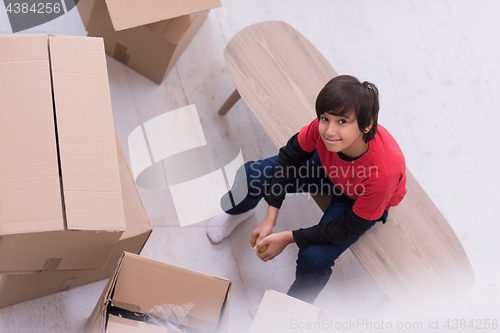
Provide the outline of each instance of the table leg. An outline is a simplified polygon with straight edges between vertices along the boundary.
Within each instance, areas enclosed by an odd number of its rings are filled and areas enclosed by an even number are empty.
[[[241,97],[237,89],[235,89],[235,90],[229,97],[222,106],[219,110],[218,113],[222,115],[225,115],[234,105]]]

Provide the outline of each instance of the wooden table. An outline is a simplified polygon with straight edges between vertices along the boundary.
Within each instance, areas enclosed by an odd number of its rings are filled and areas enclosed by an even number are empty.
[[[388,298],[408,308],[439,302],[449,303],[461,300],[468,295],[474,282],[474,273],[461,243],[448,223],[411,173],[407,169],[407,195],[398,206],[391,208],[387,224],[378,223],[349,248],[363,267],[387,295],[380,301],[385,303]],[[244,29],[234,36],[226,47],[224,54],[229,71],[237,88],[218,112],[224,115],[241,97],[277,148],[285,145],[289,138],[316,117],[314,107],[317,94],[326,83],[337,74],[330,64],[311,43],[287,23],[274,21],[255,24]],[[327,196],[314,196],[323,211],[327,208],[331,198]]]

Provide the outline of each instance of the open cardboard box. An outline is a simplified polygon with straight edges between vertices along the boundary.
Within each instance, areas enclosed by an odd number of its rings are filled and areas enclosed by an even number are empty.
[[[104,268],[100,270],[87,270],[40,272],[28,274],[16,274],[0,275],[0,308],[30,300],[47,295],[66,290],[108,278],[113,274],[124,251],[139,254],[151,233],[152,229],[147,214],[143,205],[123,150],[118,138],[116,138],[122,191],[123,204],[125,211],[126,230],[122,235]]]
[[[142,314],[146,314],[156,305],[171,304],[181,306],[188,303],[193,303],[193,307],[186,316],[182,322],[181,328],[191,332],[200,332],[209,333],[218,332],[227,333],[231,281],[227,280],[128,253],[124,252],[121,260],[113,276],[110,280],[87,323],[86,332],[106,332],[106,326],[112,309]]]
[[[102,269],[125,230],[125,220],[105,56],[102,38],[36,35],[0,36],[0,265],[0,273],[15,272],[90,269]]]
[[[80,0],[77,5],[81,18],[89,36],[95,36],[104,37],[106,53],[160,85],[195,35],[207,17],[210,9],[221,6],[220,0],[95,0]]]
[[[273,290],[268,289],[265,294],[262,300],[255,318],[250,329],[249,333],[302,332],[313,332],[336,331],[335,322],[342,322],[342,319],[313,305],[287,295]]]

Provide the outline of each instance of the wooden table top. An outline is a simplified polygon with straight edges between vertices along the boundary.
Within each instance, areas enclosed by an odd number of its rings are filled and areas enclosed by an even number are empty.
[[[427,302],[447,302],[461,300],[470,292],[474,281],[474,273],[463,247],[449,224],[412,175],[407,169],[407,187],[408,193],[399,206],[391,208],[387,224],[378,223],[349,248],[367,272],[388,296],[399,304],[412,308]],[[228,68],[237,89],[248,107],[278,149],[285,145],[289,138],[316,117],[314,107],[317,94],[326,83],[337,74],[330,64],[310,42],[286,22],[268,21],[249,26],[233,37],[226,47],[224,54]],[[316,200],[323,210],[328,206],[331,198],[316,195]]]
[[[337,74],[329,63],[310,42],[288,24],[276,21],[270,21],[256,24],[244,29],[231,39],[226,48],[224,54],[227,65],[236,87],[246,104],[277,148],[284,146],[292,135],[311,122],[316,116],[314,106],[316,97],[323,86]]]

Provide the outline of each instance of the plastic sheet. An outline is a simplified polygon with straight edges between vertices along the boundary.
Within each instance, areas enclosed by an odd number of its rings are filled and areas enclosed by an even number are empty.
[[[194,304],[191,302],[180,306],[173,304],[166,304],[158,305],[154,307],[145,315],[144,320],[147,323],[153,324],[159,326],[166,327],[170,329],[175,331],[182,332],[179,327],[187,314],[193,308]]]

